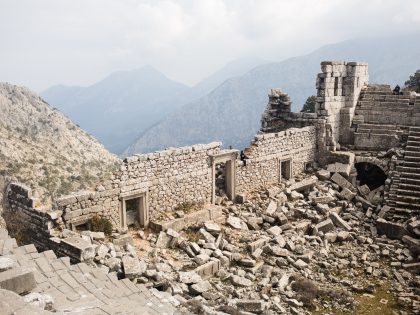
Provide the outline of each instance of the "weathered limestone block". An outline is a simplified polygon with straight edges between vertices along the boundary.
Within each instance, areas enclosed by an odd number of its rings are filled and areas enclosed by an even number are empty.
[[[29,292],[36,287],[36,282],[34,276],[33,270],[29,268],[19,267],[7,270],[0,273],[0,288],[12,291],[18,294],[23,294],[21,293]]]
[[[354,191],[355,188],[354,187],[351,183],[338,173],[334,173],[332,177],[331,176],[331,180],[337,184],[342,188],[346,188],[352,191]]]

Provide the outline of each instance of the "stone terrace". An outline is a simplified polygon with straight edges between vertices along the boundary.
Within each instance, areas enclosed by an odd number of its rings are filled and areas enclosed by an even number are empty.
[[[71,265],[68,257],[57,258],[53,251],[38,252],[33,244],[17,247],[15,239],[10,238],[6,230],[0,230],[0,261],[7,264],[12,259],[13,265],[7,266],[11,269],[0,272],[0,289],[9,289],[19,294],[30,292],[50,296],[53,301],[53,310],[70,314],[151,314],[174,314],[175,308],[156,291],[150,291],[143,285],[135,284],[128,279],[119,280],[113,275],[104,273],[83,263]],[[16,295],[14,301],[1,302],[0,307],[0,313],[4,314],[8,311],[16,311],[16,305],[20,305],[20,314],[36,314],[33,307],[28,304],[23,304]],[[40,314],[51,314],[38,309]],[[1,293],[2,297],[8,293]]]

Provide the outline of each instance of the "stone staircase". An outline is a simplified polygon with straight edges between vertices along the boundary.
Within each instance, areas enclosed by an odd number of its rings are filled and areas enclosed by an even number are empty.
[[[388,205],[393,208],[392,213],[393,219],[407,219],[415,215],[420,215],[420,127],[410,127],[409,132],[404,159],[397,164],[396,173],[393,177],[393,182],[390,191]]]
[[[6,230],[0,228],[0,257],[7,257],[13,259],[15,263],[12,270],[22,268],[33,271],[33,276],[35,280],[34,287],[29,292],[34,293],[47,294],[54,299],[53,307],[57,313],[94,315],[99,314],[140,314],[145,315],[174,314],[175,308],[162,292],[150,291],[143,285],[135,284],[127,279],[118,280],[115,275],[103,273],[100,269],[91,267],[84,263],[71,265],[68,257],[57,258],[53,251],[49,250],[39,253],[33,244],[18,247],[15,240],[9,237]],[[19,314],[52,314],[39,308],[39,312],[35,313],[28,303],[24,308],[24,312],[19,308]],[[0,302],[0,314],[5,313]],[[20,279],[10,279],[9,283]],[[0,288],[5,284],[0,281]]]

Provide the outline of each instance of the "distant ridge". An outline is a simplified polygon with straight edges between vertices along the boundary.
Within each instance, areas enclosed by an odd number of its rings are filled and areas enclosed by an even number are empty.
[[[414,71],[420,67],[420,42],[415,40],[419,35],[411,35],[382,38],[371,38],[350,40],[322,47],[307,55],[288,59],[284,61],[262,65],[255,68],[243,75],[226,81],[205,96],[182,107],[148,130],[125,150],[124,156],[142,152],[147,152],[168,147],[204,143],[215,140],[222,141],[226,147],[231,145],[237,148],[244,148],[259,128],[261,114],[266,106],[268,93],[271,88],[278,87],[291,96],[294,111],[299,111],[308,96],[315,94],[314,82],[316,75],[320,70],[319,65],[322,60],[330,60],[367,61],[369,65],[370,82],[397,84],[402,84]]]

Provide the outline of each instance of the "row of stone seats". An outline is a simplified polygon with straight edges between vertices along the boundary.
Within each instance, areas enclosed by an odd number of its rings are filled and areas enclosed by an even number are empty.
[[[53,300],[53,307],[56,312],[70,314],[174,314],[176,308],[157,292],[150,291],[143,285],[137,285],[127,279],[118,280],[115,275],[105,274],[99,269],[91,267],[84,263],[71,265],[68,257],[57,258],[53,251],[49,250],[39,253],[32,244],[18,247],[15,240],[9,237],[6,230],[0,230],[0,258],[10,258],[15,262],[13,268],[7,271],[22,270],[30,273],[31,277],[22,278],[22,273],[18,274],[18,278],[4,276],[5,271],[0,273],[0,288],[13,289],[17,293],[22,294],[30,292],[50,296]],[[0,309],[0,314],[6,313]],[[12,305],[19,305],[18,301]],[[11,286],[13,282],[17,284]],[[43,310],[39,309],[41,314]]]
[[[358,124],[357,129],[357,133],[372,134],[387,134],[385,135],[404,134],[405,130],[396,125],[376,124],[368,124],[364,123],[362,124]]]
[[[393,217],[397,219],[407,219],[413,216],[420,214],[420,127],[410,127],[404,159],[397,167],[398,174],[393,178],[393,194],[389,196],[392,200],[388,204],[393,207]]]

